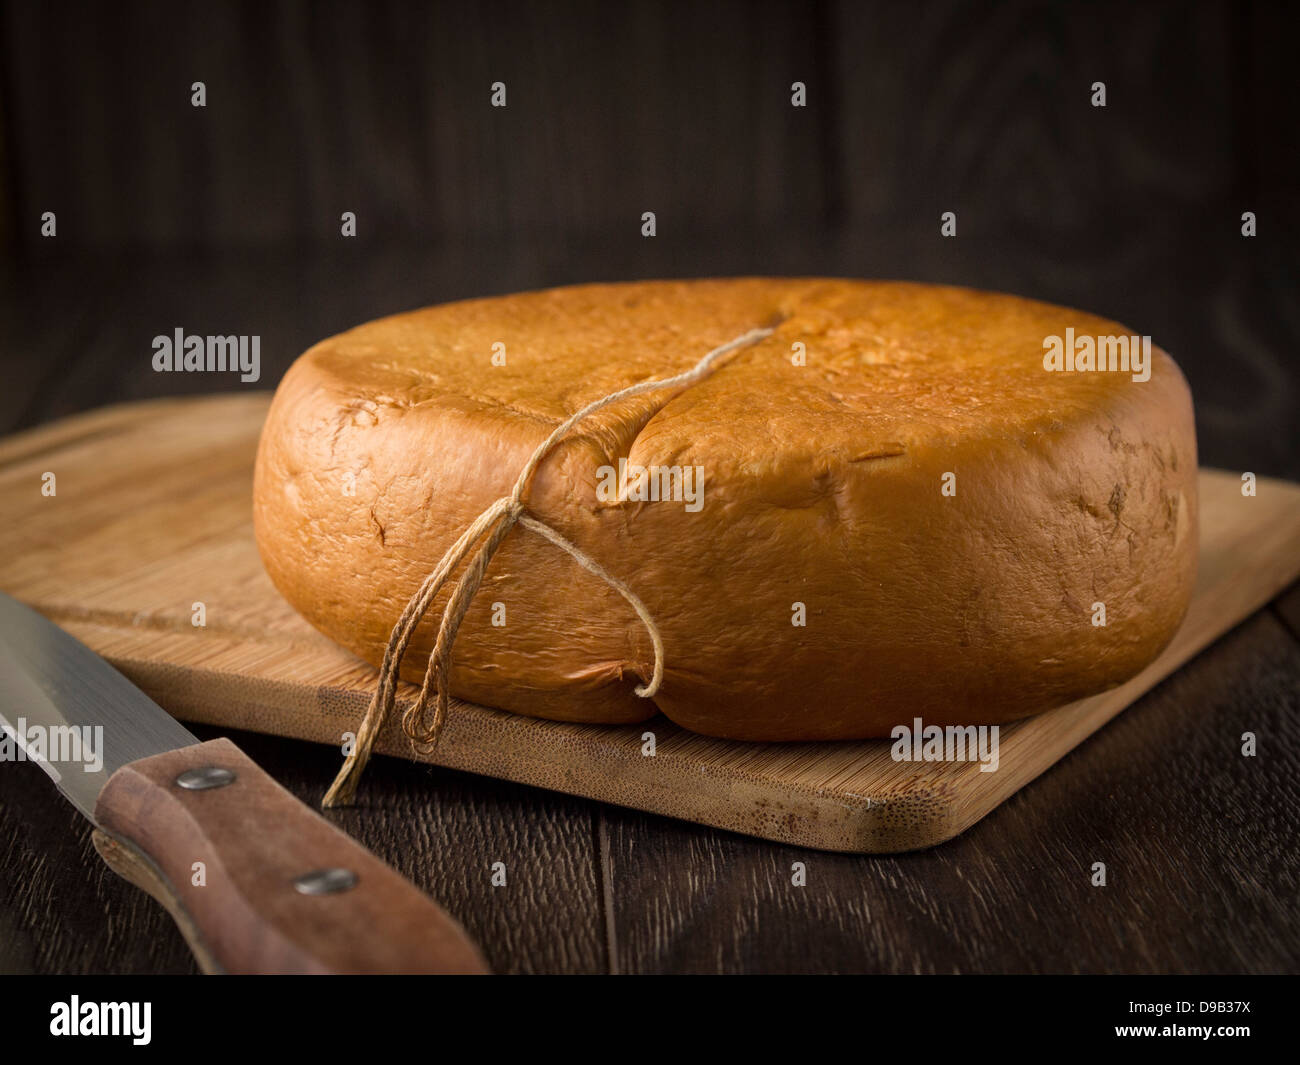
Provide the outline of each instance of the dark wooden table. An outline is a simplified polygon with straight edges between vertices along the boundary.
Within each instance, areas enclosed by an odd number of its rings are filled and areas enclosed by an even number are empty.
[[[1185,667],[962,837],[926,853],[863,858],[810,852],[484,778],[381,758],[368,773],[361,806],[330,817],[438,899],[465,924],[498,972],[1268,972],[1300,969],[1300,588],[1294,587]],[[913,237],[861,241],[844,234],[803,234],[689,245],[608,241],[594,248],[541,239],[520,249],[479,242],[406,252],[384,249],[276,256],[250,253],[213,259],[52,261],[11,274],[0,309],[7,386],[0,395],[0,429],[13,430],[91,406],[181,389],[229,388],[198,375],[178,381],[149,371],[150,337],[173,329],[262,335],[265,388],[309,342],[372,316],[437,300],[582,279],[748,272],[887,274],[979,284],[1085,305],[1114,314],[1118,290],[1138,285],[1146,267],[1135,260],[1094,292],[1083,267],[1057,274],[1058,290],[1034,272],[1054,251],[1000,256],[977,240],[939,260],[918,258]],[[32,764],[0,765],[0,972],[194,972],[189,954],[162,908],[103,868],[89,843],[89,828]],[[1180,356],[1197,397],[1202,459],[1210,464],[1298,479],[1295,425],[1295,322],[1261,295],[1248,272],[1227,278],[1190,250],[1183,266],[1200,284],[1183,300],[1158,276],[1144,289],[1145,307],[1128,314]],[[337,765],[336,750],[247,733],[234,738],[302,800],[317,804]],[[1091,866],[1106,862],[1109,886],[1091,887]],[[1245,731],[1258,735],[1257,758],[1239,753]],[[506,863],[508,886],[491,886],[490,866]],[[807,864],[807,886],[790,883],[794,861]],[[1214,308],[1255,308],[1249,323]]]
[[[1300,660],[1300,587],[1220,641],[966,834],[929,852],[883,857],[833,855],[793,848],[507,783],[383,758],[370,769],[361,805],[329,817],[437,898],[462,921],[498,972],[1294,972],[1300,959],[1300,850],[1297,844]],[[89,828],[36,767],[25,763],[0,769],[0,972],[194,972],[188,950],[161,907],[102,867],[89,841]],[[303,800],[317,804],[338,763],[336,750],[253,734],[237,734],[245,751]],[[1244,730],[1259,735],[1259,755],[1249,760],[1238,753]],[[1091,865],[1106,862],[1109,886],[1090,887]],[[791,863],[807,865],[807,887],[791,886]],[[491,887],[490,865],[507,865],[507,886]]]

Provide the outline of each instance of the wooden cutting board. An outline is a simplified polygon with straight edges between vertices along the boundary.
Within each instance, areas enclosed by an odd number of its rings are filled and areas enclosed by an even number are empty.
[[[250,508],[252,463],[269,396],[264,392],[114,406],[0,440],[0,491],[6,519],[0,531],[0,588],[36,607],[106,657],[178,718],[338,745],[362,718],[376,671],[315,632],[281,599],[262,570],[252,534]],[[1141,675],[1116,690],[1002,728],[998,771],[980,773],[978,763],[905,763],[892,760],[889,741],[794,744],[749,744],[694,736],[662,718],[630,727],[577,725],[537,720],[456,701],[433,762],[816,849],[891,853],[946,841],[980,819],[1205,646],[1260,607],[1300,574],[1300,486],[1261,478],[1256,497],[1242,496],[1240,474],[1201,471],[1201,556],[1198,586],[1189,615],[1169,649]],[[416,758],[398,725],[399,711],[376,747],[384,753]],[[657,754],[642,756],[645,731],[655,732]],[[206,607],[206,627],[192,625],[195,602]],[[43,476],[54,473],[55,496],[42,494]],[[384,773],[382,758],[368,772]]]

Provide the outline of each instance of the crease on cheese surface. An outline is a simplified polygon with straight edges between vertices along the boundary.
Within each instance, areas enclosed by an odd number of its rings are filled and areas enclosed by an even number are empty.
[[[776,331],[685,390],[634,397],[583,422],[540,468],[527,495],[528,509],[628,583],[651,610],[665,642],[665,681],[653,702],[632,694],[652,669],[650,639],[629,604],[546,540],[516,527],[496,554],[455,644],[450,684],[454,696],[534,716],[622,724],[663,712],[681,726],[713,736],[754,740],[852,739],[886,735],[894,724],[993,724],[1033,714],[1123,682],[1150,662],[1174,634],[1191,597],[1196,557],[1196,454],[1190,393],[1174,361],[1156,347],[1149,381],[1118,372],[1047,372],[1043,363],[1045,336],[1133,334],[1131,329],[1089,314],[1009,296],[941,286],[825,279],[748,279],[587,285],[447,304],[372,322],[317,344],[294,364],[279,387],[259,446],[253,502],[257,539],[268,574],[290,603],[329,637],[376,665],[405,602],[461,530],[510,487],[527,458],[556,424],[589,401],[637,382],[682,372],[715,346],[761,325]],[[602,501],[598,471],[623,459],[639,467],[702,467],[703,507],[692,513],[680,502]],[[446,592],[419,627],[401,674],[419,682],[435,635]],[[955,496],[940,492],[945,473],[955,474]],[[806,366],[791,361],[796,342],[806,346]],[[794,603],[804,603],[806,625],[793,625]],[[1105,603],[1106,626],[1094,625],[1095,603]],[[492,364],[496,343],[505,345],[505,366]]]

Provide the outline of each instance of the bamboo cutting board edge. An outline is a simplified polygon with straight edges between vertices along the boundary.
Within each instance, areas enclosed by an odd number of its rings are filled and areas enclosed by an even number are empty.
[[[591,726],[545,721],[455,702],[438,756],[418,759],[802,846],[834,851],[893,852],[934,846],[960,833],[1049,767],[1168,674],[1265,603],[1300,573],[1300,487],[1261,478],[1258,497],[1244,500],[1235,475],[1202,470],[1202,566],[1192,610],[1171,645],[1154,665],[1120,688],[1003,728],[999,771],[980,774],[976,765],[900,764],[889,758],[890,741],[758,745],[715,740],[685,732],[661,717],[633,726]],[[335,745],[361,720],[375,671],[307,627],[273,591],[257,563],[247,503],[256,438],[270,394],[243,393],[202,399],[172,399],[105,408],[0,441],[0,490],[10,493],[42,466],[61,464],[76,492],[95,490],[86,473],[115,449],[139,456],[166,446],[184,454],[218,454],[203,465],[210,482],[157,504],[171,520],[149,525],[156,564],[166,570],[175,514],[197,503],[221,535],[184,544],[177,566],[213,570],[213,588],[232,597],[213,611],[215,618],[239,614],[242,622],[193,630],[178,603],[150,603],[150,610],[120,607],[139,585],[130,578],[140,558],[114,540],[113,523],[77,539],[76,550],[101,550],[118,569],[85,593],[91,605],[77,603],[79,571],[70,550],[0,532],[2,587],[25,599],[100,652],[180,719],[264,732]],[[379,752],[411,758],[414,754],[394,721],[377,744]],[[1234,518],[1231,507],[1237,498],[1256,512],[1249,528]],[[641,757],[641,734],[656,733],[657,756]],[[194,441],[193,425],[203,425],[206,437]],[[239,597],[256,608],[240,616]],[[23,547],[37,563],[24,568]]]
[[[897,765],[888,757],[889,741],[806,744],[741,744],[689,734],[661,716],[635,726],[591,726],[534,719],[454,700],[442,746],[433,758],[415,755],[394,719],[375,747],[381,753],[505,779],[813,849],[862,853],[892,853],[935,846],[965,831],[1269,599],[1267,593],[1257,602],[1243,598],[1221,628],[1191,613],[1166,652],[1144,672],[1118,688],[1002,728],[1000,769],[984,775],[973,765]],[[151,661],[109,652],[108,659],[182,721],[264,732],[268,708],[283,722],[283,707],[304,700],[301,685]],[[314,691],[314,707],[275,734],[335,746],[359,722],[369,699],[369,691],[324,686]],[[806,779],[820,761],[839,753],[867,763],[841,783],[818,785]],[[741,765],[718,768],[709,760],[719,749],[738,749],[753,763],[786,757],[805,766],[798,773]],[[55,616],[55,620],[87,643],[112,646],[112,627]],[[658,752],[653,760],[639,754],[644,731],[655,732]]]

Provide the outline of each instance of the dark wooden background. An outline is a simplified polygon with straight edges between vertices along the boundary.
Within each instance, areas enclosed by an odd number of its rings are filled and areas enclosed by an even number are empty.
[[[231,381],[151,372],[151,337],[174,330],[261,335],[265,389],[309,343],[371,317],[443,300],[579,281],[737,274],[821,274],[918,279],[1004,290],[1101,312],[1153,337],[1181,361],[1194,390],[1203,463],[1300,479],[1298,118],[1295,16],[1286,4],[801,3],[125,3],[0,3],[0,433],[121,399],[232,387]],[[925,854],[875,859],[815,854],[502,783],[386,760],[369,775],[366,807],[336,815],[339,822],[447,903],[503,971],[1288,971],[1300,968],[1298,821],[1300,593],[1293,591],[1209,650],[961,839]],[[0,770],[0,971],[190,971],[189,956],[159,909],[97,865],[84,827],[31,765]],[[247,750],[303,798],[315,802],[335,769],[334,751],[247,735]],[[487,866],[501,859],[513,870],[509,889],[489,888]],[[1244,730],[1267,736],[1253,761],[1236,753]],[[1091,862],[1107,861],[1111,887],[1088,887]],[[809,863],[808,888],[789,885],[794,860]],[[58,237],[40,237],[40,213],[57,212]],[[957,212],[958,237],[940,237],[940,213]],[[508,108],[489,107],[492,82],[507,83]],[[341,237],[339,214],[357,212],[358,237]],[[808,107],[789,106],[794,80],[807,83]],[[1106,82],[1108,107],[1090,106],[1092,82]],[[206,82],[207,108],[190,107],[193,81]],[[658,236],[639,235],[645,210],[657,212]],[[1245,210],[1257,213],[1258,237],[1239,234]]]

